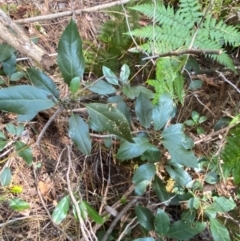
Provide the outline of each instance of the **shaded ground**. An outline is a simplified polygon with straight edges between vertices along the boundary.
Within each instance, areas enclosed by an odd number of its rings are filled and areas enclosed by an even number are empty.
[[[69,184],[73,192],[84,200],[88,201],[93,206],[101,213],[105,212],[104,205],[121,208],[122,204],[116,202],[128,191],[131,184],[131,176],[134,170],[134,164],[128,163],[121,164],[114,158],[114,154],[105,148],[101,139],[95,138],[91,156],[87,157],[80,154],[73,146],[70,150],[66,146],[71,144],[67,134],[67,123],[64,117],[69,113],[63,112],[49,127],[41,142],[41,150],[36,146],[35,142],[37,137],[49,118],[57,110],[51,110],[40,114],[31,122],[25,125],[25,130],[28,130],[29,142],[33,150],[35,165],[40,163],[40,168],[36,170],[34,176],[34,170],[13,154],[2,156],[0,168],[10,166],[13,174],[12,185],[23,186],[23,192],[19,194],[13,194],[7,189],[1,188],[0,193],[2,200],[0,207],[0,240],[81,240],[78,223],[71,212],[58,228],[52,224],[46,210],[51,213],[59,200],[69,192]],[[207,115],[207,120],[202,126],[207,134],[211,134],[216,123],[222,116],[233,116],[239,112],[239,94],[229,85],[218,77],[209,75],[200,75],[195,77],[204,81],[203,87],[198,91],[188,91],[184,106],[179,106],[178,115],[174,121],[182,123],[190,117],[192,110],[196,110],[202,115]],[[24,24],[25,29],[29,36],[38,38],[38,44],[50,54],[56,53],[57,43],[62,32],[69,21],[69,17],[40,22],[40,28],[33,24]],[[31,16],[71,10],[70,1],[57,1],[53,3],[33,1],[14,1],[7,1],[13,4],[17,4],[18,11],[9,9],[10,14],[15,20]],[[101,25],[107,18],[107,14],[102,12],[94,12],[92,13],[84,13],[77,18],[80,33],[83,39],[97,42],[96,37]],[[195,150],[196,156],[209,156],[223,144],[221,138],[224,132],[209,139],[204,140],[197,144]],[[30,203],[31,208],[28,212],[22,213],[13,212],[8,206],[6,199],[18,197]],[[4,113],[0,113],[0,130],[5,131],[5,123],[15,122],[15,116]],[[74,8],[86,7],[95,6],[109,1],[74,1]],[[63,97],[68,95],[67,89],[63,84],[59,74],[56,70],[52,77],[57,83]],[[230,74],[225,76],[232,81],[240,88],[239,78]],[[199,139],[194,129],[187,129],[188,134],[195,140]],[[231,188],[230,184],[226,186],[218,187],[228,196]],[[146,203],[153,198],[150,191],[141,202]],[[134,239],[138,237],[140,228],[135,228],[133,232]],[[115,231],[121,232],[124,218]],[[22,62],[22,66],[32,66],[31,61]],[[131,219],[132,214],[130,210],[124,220]],[[0,0],[1,6],[5,7],[6,3]],[[207,240],[207,238],[199,236],[199,240]],[[177,209],[172,209],[172,214],[177,213]],[[87,227],[92,227],[89,222]]]

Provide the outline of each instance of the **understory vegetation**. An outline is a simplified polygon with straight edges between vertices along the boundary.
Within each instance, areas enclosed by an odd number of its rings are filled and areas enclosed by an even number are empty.
[[[64,228],[63,222],[70,217],[78,223],[79,237],[73,232],[67,232],[67,240],[95,240],[104,241],[119,240],[150,241],[173,240],[206,240],[205,234],[211,240],[219,241],[240,240],[239,220],[232,214],[240,212],[238,208],[240,193],[240,145],[239,82],[230,81],[224,73],[229,72],[233,76],[240,76],[232,57],[234,53],[239,51],[240,39],[239,25],[228,24],[225,9],[229,1],[217,1],[213,5],[207,1],[187,0],[165,2],[161,1],[135,1],[110,10],[111,18],[104,24],[98,37],[99,46],[82,40],[75,21],[71,19],[59,39],[57,51],[57,62],[62,81],[69,94],[63,97],[53,77],[38,68],[26,66],[20,70],[17,63],[15,50],[7,44],[0,44],[0,60],[2,64],[0,98],[1,115],[17,115],[15,121],[10,121],[0,129],[0,152],[1,162],[0,181],[2,188],[7,195],[1,195],[1,201],[7,203],[9,208],[19,213],[30,209],[30,203],[17,196],[23,191],[20,184],[12,184],[14,177],[8,158],[15,156],[20,157],[30,169],[35,178],[41,169],[41,163],[35,160],[32,146],[36,145],[41,149],[42,138],[51,124],[61,114],[67,127],[62,131],[70,138],[66,144],[68,168],[66,177],[67,185],[60,195],[54,208],[48,211],[55,226]],[[115,166],[130,166],[130,172],[123,175],[131,177],[131,183],[124,192],[115,194],[115,201],[124,206],[118,213],[109,206],[107,197],[96,194],[98,202],[92,202],[79,191],[80,182],[71,187],[69,173],[71,166],[70,153],[73,151],[82,157],[81,162],[91,156],[96,149],[103,149],[107,154],[106,159],[115,162]],[[232,101],[237,103],[236,109],[227,116],[223,115],[219,120],[213,120],[197,108],[189,110],[189,116],[183,120],[179,117],[184,106],[188,106],[186,96],[202,92],[205,81],[211,86],[218,85],[214,81],[210,83],[214,75],[235,91]],[[46,125],[42,127],[34,142],[29,143],[25,126],[29,122],[34,130],[34,120],[42,113],[48,113],[49,117]],[[208,143],[212,137],[221,137],[213,141],[208,149],[200,148],[201,143]],[[96,78],[84,79],[85,72],[92,72]],[[108,207],[108,212],[102,212],[102,203]],[[207,133],[206,126],[212,124],[211,133]],[[220,107],[225,115],[228,107]],[[221,185],[230,187],[225,193]],[[206,72],[208,65],[214,66]],[[201,77],[205,73],[212,77]],[[110,181],[105,178],[102,183]],[[225,225],[227,221],[233,225]],[[126,190],[131,190],[126,196]]]

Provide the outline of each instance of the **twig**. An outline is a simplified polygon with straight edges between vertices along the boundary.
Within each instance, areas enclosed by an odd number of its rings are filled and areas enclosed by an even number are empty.
[[[17,20],[14,22],[19,23],[27,23],[43,21],[45,20],[49,20],[62,17],[70,16],[74,15],[72,11],[66,11],[64,12],[57,13],[55,14],[51,14],[34,17],[23,19]],[[122,1],[117,1],[109,3],[96,6],[83,9],[81,9],[75,10],[75,14],[78,15],[84,12],[94,12],[98,11],[115,6],[128,3],[131,0],[120,0]]]
[[[33,171],[35,184],[37,192],[37,193],[44,208],[53,226],[59,231],[64,234],[67,239],[67,240],[72,241],[73,241],[71,237],[66,234],[64,230],[62,230],[59,226],[55,224],[47,207],[43,199],[40,191],[38,187],[38,179],[35,168],[36,168],[34,164],[32,168]]]
[[[171,56],[178,56],[186,54],[194,54],[198,55],[205,54],[214,54],[219,55],[223,52],[220,50],[209,50],[193,49],[186,49],[188,50],[178,51],[170,51],[166,53],[156,55],[148,57],[143,58],[142,60],[145,61],[143,60],[155,59],[160,57]]]
[[[139,197],[134,197],[118,214],[111,224],[101,241],[107,241],[107,240],[109,236],[110,235],[117,224],[118,222],[125,213],[130,209],[132,205],[134,205],[136,201],[137,201]]]
[[[125,234],[125,232],[126,234],[128,230],[131,225],[137,218],[138,217],[136,217],[132,219],[130,223],[129,221],[129,223],[125,228],[117,240],[117,241],[121,241]],[[137,222],[130,228],[132,229],[139,223]]]
[[[27,219],[32,218],[40,218],[43,216],[24,216],[26,217],[21,217],[6,221],[6,222],[0,224],[0,228],[1,228],[5,226],[13,223],[16,222]]]
[[[68,154],[68,168],[66,178],[67,178],[68,192],[70,196],[74,206],[75,206],[76,211],[79,222],[79,224],[84,240],[88,241],[89,239],[92,240],[89,232],[86,227],[82,218],[80,209],[78,203],[75,198],[72,192],[71,188],[69,174],[70,176],[70,169],[71,161],[70,148],[71,147],[67,146]]]
[[[230,81],[220,72],[216,70],[216,74],[217,72],[218,74],[223,80],[229,84],[240,94],[240,90],[236,87],[238,86],[236,86]]]
[[[55,118],[56,118],[56,116],[62,112],[64,108],[63,108],[61,105],[58,109],[51,117],[45,125],[41,132],[40,133],[37,139],[36,143],[38,147],[40,147],[40,143],[43,136],[47,129]]]

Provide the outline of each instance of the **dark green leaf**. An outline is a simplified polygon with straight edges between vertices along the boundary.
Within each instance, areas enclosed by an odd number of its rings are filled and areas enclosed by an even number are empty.
[[[11,123],[7,123],[6,125],[6,129],[8,132],[9,133],[13,135],[16,135],[17,134],[17,130],[16,126]]]
[[[130,69],[128,65],[124,64],[121,68],[120,77],[120,81],[123,83],[127,83],[128,81],[128,79],[130,75]]]
[[[155,176],[153,183],[153,189],[156,194],[158,198],[161,202],[164,202],[168,200],[172,197],[172,194],[168,193],[166,189],[166,186],[162,183],[161,179],[157,176]],[[168,203],[164,204],[167,205],[167,204]]]
[[[103,66],[102,69],[103,74],[105,78],[108,82],[109,83],[114,85],[118,85],[118,79],[116,75],[110,70],[112,69],[107,68],[109,67]]]
[[[15,142],[15,146],[18,156],[22,157],[26,163],[30,166],[31,165],[33,160],[33,156],[32,151],[30,147],[24,143],[20,141],[16,141],[18,142]]]
[[[0,89],[0,109],[5,111],[12,112],[23,115],[27,116],[28,115],[35,116],[39,111],[47,109],[52,107],[56,104],[55,103],[52,99],[53,98],[49,98],[49,92],[32,86],[22,85],[18,86],[16,86],[5,88]]]
[[[91,151],[91,140],[90,138],[88,125],[85,123],[81,117],[75,114],[73,114],[69,119],[69,130],[68,132],[69,136],[72,140],[76,146],[82,153],[86,155],[90,155]]]
[[[142,165],[137,168],[132,179],[132,182],[135,184],[137,184],[143,181],[148,180],[146,181],[151,181],[154,176],[156,172],[156,168],[154,164],[148,163]]]
[[[151,102],[144,93],[141,92],[137,98],[136,101],[135,106],[135,110],[137,117],[139,120],[141,125],[145,127],[145,128],[149,128],[151,124],[152,118],[153,105]]]
[[[10,81],[16,81],[20,80],[24,75],[25,77],[25,73],[21,71],[20,71],[13,73],[10,77]]]
[[[1,172],[0,177],[0,181],[2,186],[6,186],[10,184],[11,182],[11,180],[12,176],[11,171],[9,167],[5,167]]]
[[[200,204],[200,201],[198,197],[192,197],[192,198],[188,200],[188,204],[187,204],[189,209],[191,210],[196,209],[197,210],[200,206],[201,202]]]
[[[148,185],[152,182],[151,181],[145,180],[143,181],[142,181],[139,183],[135,185],[135,195],[140,196],[144,194]]]
[[[0,131],[0,141],[2,139],[6,139],[6,138],[3,132]]]
[[[57,98],[59,98],[59,92],[56,85],[52,79],[44,73],[40,71],[33,68],[28,68],[27,71],[27,75],[29,80],[34,86],[47,91],[48,92],[52,94]]]
[[[137,86],[135,86],[131,87],[131,88],[134,93],[134,97],[135,95],[134,99],[135,98],[138,97],[141,92],[143,93],[150,99],[154,98],[154,93],[149,89],[141,85]]]
[[[86,202],[85,201],[81,201],[79,205],[81,212],[87,213],[95,222],[99,224],[103,224],[104,222],[103,218],[101,217],[93,207]],[[84,214],[83,216],[85,216]]]
[[[199,63],[193,56],[189,56],[187,63],[185,67],[189,72],[190,72],[194,71],[196,74],[199,73],[200,69],[199,66],[198,62]]]
[[[74,94],[79,90],[80,84],[80,77],[75,77],[71,80],[70,85],[70,89],[72,94]]]
[[[209,183],[210,184],[214,184],[218,183],[219,180],[218,175],[218,174],[212,171],[210,171],[205,177],[205,182]]]
[[[138,205],[138,206],[135,207],[136,217],[137,215],[138,221],[142,227],[143,227],[148,231],[154,230],[154,216],[150,210],[144,207]]]
[[[69,196],[65,196],[65,197],[61,199],[61,200],[58,204],[53,211],[52,218],[54,222],[54,223],[59,224],[65,219],[69,210],[70,203],[70,199]]]
[[[75,77],[80,77],[80,79],[82,79],[85,67],[85,63],[82,51],[82,41],[80,36],[78,30],[76,23],[71,19],[70,22],[64,31],[60,38],[60,40],[58,46],[58,52],[57,61],[61,72],[65,82],[70,86],[70,84],[71,80]]]
[[[91,91],[98,94],[103,95],[111,94],[116,92],[116,89],[110,84],[103,80],[100,80],[96,82],[88,88]]]
[[[9,203],[10,208],[14,210],[15,211],[21,212],[22,211],[30,208],[30,206],[27,202],[22,200],[18,198],[14,198],[10,200]]]
[[[202,232],[205,228],[206,227],[206,223],[204,222],[189,222],[180,220],[176,222],[171,226],[167,235],[168,237],[179,240],[188,240],[193,237],[197,234]]]
[[[0,139],[0,151],[2,151],[8,142],[9,141],[6,141],[2,139]]]
[[[228,126],[232,119],[231,117],[225,116],[221,118],[220,118],[214,126],[214,131],[220,130],[221,129],[227,126]]]
[[[216,219],[210,218],[210,229],[214,240],[217,241],[231,241],[229,234],[229,233],[226,227],[224,226],[219,222]]]
[[[192,80],[191,83],[190,83],[188,88],[191,90],[195,90],[201,88],[203,83],[203,81],[201,80]]]
[[[16,71],[16,56],[13,54],[12,53],[11,57],[2,62],[3,69],[5,74],[9,77]]]
[[[196,210],[194,209],[192,210],[188,209],[184,211],[181,213],[181,220],[190,222],[194,222],[194,221],[196,218]]]
[[[162,142],[164,146],[169,152],[173,161],[173,162],[181,164],[186,166],[195,168],[198,167],[198,163],[196,158],[193,153],[194,152],[185,149],[182,144],[185,140],[185,135],[183,132],[183,125],[181,124],[175,124],[165,129],[162,133],[163,140]]]
[[[10,58],[13,54],[15,50],[10,46],[6,44],[0,44],[0,62],[1,62]]]
[[[97,103],[87,104],[87,110],[91,118],[95,125],[99,127],[102,131],[107,131],[111,134],[113,134],[123,138],[130,142],[133,142],[128,122],[125,116],[117,109],[111,105],[109,103],[108,105]]]
[[[141,159],[142,160],[146,160],[150,162],[159,162],[160,160],[160,154],[161,156],[160,150],[156,147],[152,145],[150,145],[146,151],[142,154]]]
[[[155,219],[154,223],[155,227],[155,230],[161,237],[166,235],[168,233],[170,226],[170,221],[169,217],[162,209],[158,209],[157,212],[156,216],[155,214]]]
[[[181,167],[176,165],[177,166],[172,167],[170,166],[166,166],[166,170],[172,179],[176,181],[175,182],[183,187],[186,187],[188,183],[192,181],[192,179],[190,175],[182,168]]]
[[[127,84],[123,86],[122,91],[125,96],[131,99],[135,99],[136,97],[136,93],[134,89],[129,85],[131,84]]]
[[[155,105],[153,109],[152,116],[154,128],[155,130],[159,130],[166,125],[166,123],[174,117],[176,113],[176,106],[173,101],[170,95],[166,93],[167,94],[162,94],[158,101],[157,105]]]
[[[112,138],[108,137],[106,138],[104,138],[104,145],[108,148],[110,148],[112,146],[113,142]]]
[[[131,159],[135,157],[137,157],[143,154],[151,145],[148,140],[148,139],[141,137],[135,137],[134,139],[133,137],[134,143],[129,143],[131,142],[125,141],[121,142],[120,148],[118,150],[118,154],[117,152],[116,158],[120,160],[126,160]]]

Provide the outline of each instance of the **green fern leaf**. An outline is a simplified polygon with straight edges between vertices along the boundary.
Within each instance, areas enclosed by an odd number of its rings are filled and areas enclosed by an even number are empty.
[[[240,124],[237,125],[237,126],[230,130],[229,134],[228,135],[226,143],[222,152],[221,155],[222,160],[224,161],[223,170],[226,173],[232,173],[234,180],[235,183],[238,184],[240,183],[240,164],[239,166],[240,158],[240,148],[239,144],[240,134]]]

